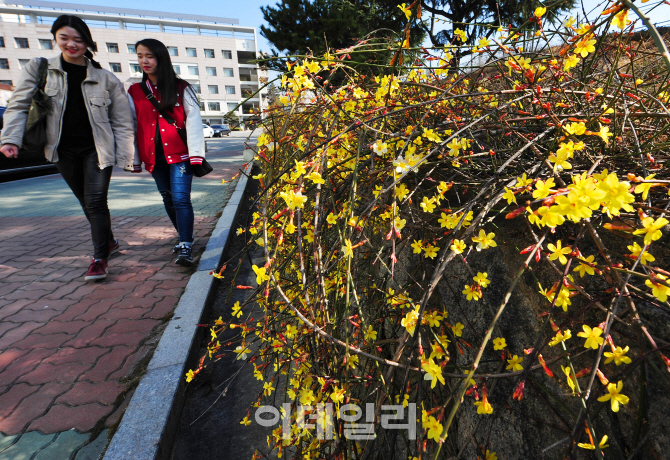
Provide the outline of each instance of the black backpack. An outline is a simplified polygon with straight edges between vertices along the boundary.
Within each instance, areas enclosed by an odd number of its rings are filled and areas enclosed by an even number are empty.
[[[48,114],[50,106],[50,99],[44,91],[46,83],[48,70],[48,62],[46,58],[41,58],[37,78],[37,85],[34,93],[32,99],[26,122],[21,148],[18,154],[44,154],[44,147],[47,143],[46,124]]]

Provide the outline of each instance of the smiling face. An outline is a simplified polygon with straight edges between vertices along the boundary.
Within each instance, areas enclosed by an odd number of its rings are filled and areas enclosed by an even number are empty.
[[[139,64],[144,72],[149,76],[156,76],[158,71],[158,60],[154,53],[147,47],[141,44],[137,46],[136,51]]]
[[[85,63],[84,55],[87,50],[87,45],[79,33],[73,28],[68,26],[64,26],[55,33],[55,41],[63,54],[63,58],[68,62],[77,64],[81,64]]]

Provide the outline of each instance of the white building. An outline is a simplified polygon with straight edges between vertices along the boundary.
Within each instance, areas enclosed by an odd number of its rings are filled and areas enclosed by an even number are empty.
[[[213,124],[222,123],[224,115],[239,105],[235,112],[242,122],[258,115],[253,113],[265,108],[267,91],[263,89],[246,102],[243,102],[267,82],[268,72],[251,62],[259,56],[255,28],[239,26],[239,21],[235,19],[109,7],[39,1],[23,1],[19,4],[0,3],[0,84],[15,85],[19,78],[22,66],[33,57],[51,57],[60,52],[55,45],[49,28],[60,14],[73,14],[82,18],[88,25],[98,48],[96,58],[103,67],[113,72],[127,87],[141,80],[141,70],[136,59],[134,43],[143,38],[156,38],[168,47],[175,70],[179,76],[193,85],[200,95],[203,121]]]

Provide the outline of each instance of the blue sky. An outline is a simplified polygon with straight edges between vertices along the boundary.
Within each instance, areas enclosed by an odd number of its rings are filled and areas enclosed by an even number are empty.
[[[275,5],[279,0],[247,0],[243,1],[219,0],[145,0],[140,3],[135,0],[115,0],[112,6],[124,8],[139,8],[149,10],[185,13],[235,18],[240,19],[240,25],[259,28],[264,22],[260,7],[267,5]],[[661,25],[670,26],[670,6],[662,5],[649,14],[653,22]],[[608,2],[607,0],[584,0],[584,9],[588,12],[595,8],[600,12]],[[105,0],[68,0],[74,3],[96,5],[105,5]],[[271,47],[267,40],[258,33],[259,49],[269,51]],[[653,5],[658,4],[659,0],[652,0],[642,6],[646,9]],[[399,4],[403,2],[408,0],[398,0]],[[583,16],[579,7],[580,18]]]
[[[136,0],[118,0],[108,3],[104,0],[66,0],[71,3],[102,6],[106,5],[121,8],[130,8],[157,11],[204,15],[240,19],[240,25],[259,28],[264,22],[260,7],[277,3],[277,0],[246,0],[242,1],[220,0],[144,0],[140,2]],[[258,29],[259,48],[264,51],[270,51],[270,46]]]

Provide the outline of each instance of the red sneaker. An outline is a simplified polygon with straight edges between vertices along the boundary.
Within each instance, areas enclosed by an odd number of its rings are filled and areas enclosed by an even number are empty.
[[[118,252],[120,247],[118,239],[111,239],[109,243],[109,248],[108,257]]]
[[[85,277],[86,281],[94,280],[98,280],[106,278],[108,273],[106,260],[100,259],[96,260],[94,259],[91,264]]]

